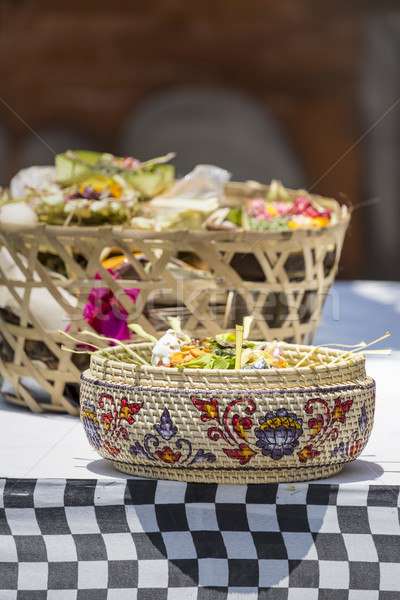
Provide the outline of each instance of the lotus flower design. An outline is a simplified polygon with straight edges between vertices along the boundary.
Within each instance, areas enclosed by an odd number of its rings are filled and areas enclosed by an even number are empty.
[[[286,409],[282,408],[274,412],[269,412],[263,417],[259,419],[260,427],[255,429],[255,434],[258,439],[256,445],[262,449],[262,455],[269,456],[274,460],[279,460],[286,455],[291,455],[294,451],[295,447],[299,445],[298,439],[303,432],[302,423],[302,419],[293,413],[289,413]]]

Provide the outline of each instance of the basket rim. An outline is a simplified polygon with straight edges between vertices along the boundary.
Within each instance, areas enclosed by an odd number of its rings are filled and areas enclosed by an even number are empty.
[[[291,237],[321,237],[324,233],[339,230],[350,223],[350,212],[338,214],[337,222],[319,227],[299,227],[294,229],[257,231],[247,230],[241,227],[234,230],[201,230],[179,229],[168,231],[160,231],[136,229],[128,225],[100,225],[86,226],[70,225],[66,226],[48,224],[41,222],[34,224],[8,223],[0,222],[0,232],[39,235],[48,231],[53,235],[60,235],[65,236],[77,234],[90,236],[99,232],[103,235],[107,233],[129,235],[133,238],[144,240],[166,240],[181,241],[183,236],[201,240],[234,241],[255,241],[267,238],[274,239],[287,239]]]
[[[319,227],[304,227],[286,230],[270,231],[257,231],[247,230],[242,227],[232,230],[202,230],[179,229],[168,231],[157,231],[136,229],[126,224],[116,225],[109,225],[105,224],[99,225],[53,225],[41,222],[33,224],[7,223],[0,222],[0,232],[15,232],[31,234],[38,234],[48,231],[55,236],[69,233],[73,235],[77,233],[86,235],[98,232],[104,233],[108,232],[115,233],[131,234],[133,238],[145,240],[174,240],[189,236],[195,239],[215,239],[221,241],[244,241],[248,239],[254,243],[259,239],[267,237],[273,239],[280,239],[294,236],[298,237],[321,236],[323,232],[334,231],[348,225],[351,217],[351,208],[345,203],[340,203],[337,199],[311,193],[309,195],[321,203],[335,208],[336,222]],[[269,185],[249,180],[244,182],[230,181],[225,184],[225,189],[227,197],[240,193],[248,195],[258,192],[262,193],[269,189]],[[285,187],[286,191],[291,195],[299,193],[300,191]]]
[[[275,376],[278,372],[284,378],[296,374],[304,375],[328,370],[337,369],[350,365],[354,367],[365,364],[365,357],[362,353],[358,353],[351,362],[343,360],[337,361],[333,364],[326,363],[313,366],[306,366],[251,370],[241,369],[200,369],[157,366],[151,365],[149,366],[114,360],[101,356],[103,350],[112,353],[117,353],[119,349],[115,346],[110,346],[101,350],[95,351],[90,358],[90,367],[92,366],[92,362],[99,361],[117,369],[125,368],[142,374],[153,373],[178,374],[186,373],[188,377],[193,374],[206,376],[211,375],[231,376],[240,374],[242,376],[255,372],[261,377]],[[327,355],[339,356],[345,352],[328,346],[319,346],[292,344],[285,342],[281,342],[283,348],[295,348],[301,351],[309,351],[313,348]],[[144,349],[153,347],[150,342],[139,342],[124,345]],[[259,340],[253,343],[259,344],[263,342]]]

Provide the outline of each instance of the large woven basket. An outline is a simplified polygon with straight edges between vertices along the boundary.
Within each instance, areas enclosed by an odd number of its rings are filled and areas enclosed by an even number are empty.
[[[317,197],[318,203],[330,207],[334,216],[334,222],[326,227],[283,231],[256,232],[243,230],[227,231],[191,231],[159,232],[134,230],[122,227],[28,226],[0,224],[0,244],[8,248],[22,275],[23,281],[14,279],[0,266],[0,284],[6,287],[18,309],[18,314],[11,314],[4,306],[0,312],[0,339],[2,343],[0,373],[10,384],[13,391],[3,393],[9,401],[29,407],[33,411],[60,411],[78,414],[78,382],[83,367],[74,356],[61,350],[61,343],[68,343],[58,332],[47,329],[31,310],[30,300],[32,292],[44,289],[68,316],[65,323],[71,334],[90,328],[83,317],[83,309],[92,288],[103,286],[110,288],[128,314],[128,321],[140,323],[152,335],[168,327],[167,316],[180,316],[185,330],[190,335],[212,335],[233,329],[244,315],[253,315],[252,335],[254,339],[278,339],[298,343],[311,343],[320,321],[323,304],[336,275],[344,237],[350,219],[348,211],[333,200]],[[126,255],[136,275],[130,280],[117,280],[102,266],[101,260],[107,247]],[[268,187],[251,184],[231,183],[226,186],[227,201],[232,206],[238,206],[247,198],[267,191]],[[169,266],[176,256],[200,265],[204,277],[182,278]],[[134,304],[124,291],[127,287],[141,290]],[[133,251],[139,251],[152,266],[145,269]],[[33,393],[28,381],[33,381],[44,393]],[[48,269],[52,262],[65,277],[55,276],[52,269]],[[71,303],[63,292],[67,292],[77,301]]]
[[[325,478],[336,473],[359,455],[367,443],[373,424],[375,396],[375,382],[365,373],[365,358],[357,354],[352,361],[338,359],[341,353],[331,349],[316,348],[309,358],[310,346],[284,344],[285,356],[291,366],[303,359],[302,366],[267,370],[205,370],[156,367],[141,367],[103,357],[98,354],[92,355],[90,368],[81,375],[81,419],[91,446],[120,471],[139,476],[195,482],[243,483],[288,482]],[[149,360],[151,344],[143,343],[134,346],[136,351]],[[122,350],[110,349],[116,356],[124,361],[125,355]]]

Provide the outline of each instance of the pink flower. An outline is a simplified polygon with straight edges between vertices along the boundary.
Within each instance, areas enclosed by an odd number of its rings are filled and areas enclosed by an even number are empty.
[[[271,216],[266,209],[265,202],[263,198],[255,198],[249,203],[248,213],[250,217],[258,219],[270,220]]]
[[[305,214],[307,211],[311,206],[311,204],[307,198],[303,196],[298,196],[295,201],[292,207],[292,210],[293,214],[298,215]]]
[[[311,204],[309,200],[303,196],[298,196],[295,201],[292,208],[292,213],[295,215],[303,215],[308,217],[315,218],[321,217],[330,219],[331,215],[331,211],[329,207],[321,210]]]
[[[84,306],[83,315],[86,320],[96,332],[106,337],[113,338],[120,340],[130,339],[131,333],[126,323],[128,315],[127,312],[109,288],[100,287],[96,287],[91,290],[88,299],[88,303]],[[140,291],[137,289],[124,289],[123,291],[134,303]],[[100,275],[96,274],[95,279],[101,280]],[[110,273],[116,278],[110,269]]]
[[[129,156],[125,157],[124,156],[122,163],[125,168],[136,168],[140,165],[140,161],[139,160]]]
[[[291,208],[291,204],[287,202],[273,202],[273,207],[278,215],[281,216],[285,216],[290,212]]]

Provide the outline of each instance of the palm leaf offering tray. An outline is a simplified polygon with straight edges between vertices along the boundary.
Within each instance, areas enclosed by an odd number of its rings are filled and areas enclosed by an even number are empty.
[[[203,348],[209,345],[205,353],[236,360],[236,365],[225,368],[205,368],[194,359],[176,364],[177,349],[199,347],[198,340],[191,340],[172,329],[159,340],[126,345],[122,344],[92,352],[90,368],[82,373],[80,399],[82,423],[91,446],[118,470],[133,475],[195,482],[242,483],[290,482],[324,478],[339,472],[347,463],[357,458],[367,443],[373,426],[375,399],[375,383],[365,372],[365,343],[349,351],[330,348],[289,344],[241,341],[240,335],[226,334],[202,341]],[[229,339],[236,344],[233,352]]]
[[[159,230],[171,231],[184,228],[189,229],[234,230],[240,228],[259,231],[274,231],[326,226],[337,222],[337,215],[325,200],[300,189],[292,195],[280,182],[274,180],[266,194],[255,194],[240,205],[232,206],[226,201],[223,187],[230,177],[230,173],[221,168],[208,165],[199,165],[174,186],[174,167],[167,162],[174,157],[174,153],[145,161],[130,157],[118,157],[108,153],[70,150],[56,156],[54,166],[24,168],[12,178],[9,188],[2,192],[0,200],[0,219],[4,222],[37,221],[53,225],[68,225],[72,223],[87,225],[112,224],[130,226],[136,229]]]
[[[61,350],[60,329],[75,335],[86,328],[102,336],[135,342],[138,336],[129,329],[129,323],[136,323],[156,337],[167,330],[169,317],[179,317],[189,336],[201,338],[232,331],[245,315],[253,315],[252,335],[254,340],[278,340],[299,344],[311,343],[320,321],[323,304],[337,273],[343,242],[350,218],[349,210],[334,200],[298,190],[289,190],[275,180],[268,186],[253,182],[231,182],[229,173],[217,167],[200,165],[180,180],[174,180],[173,167],[168,163],[171,155],[142,162],[132,158],[80,151],[69,151],[57,157],[54,167],[30,167],[18,173],[0,197],[0,331],[1,350],[0,373],[12,389],[2,390],[7,399],[36,411],[60,411],[78,415],[79,401],[78,386],[82,369],[88,366],[86,356],[67,355]],[[44,392],[36,395],[29,384],[33,381]]]
[[[171,186],[174,179],[174,167],[166,163],[173,154],[143,162],[131,157],[117,157],[111,154],[87,151],[68,151],[56,156],[54,166],[35,166],[21,170],[11,180],[9,189],[4,191],[1,204],[7,217],[14,210],[31,211],[31,219],[49,224],[58,225],[77,223],[81,225],[98,225],[104,223],[113,223],[119,225],[126,223],[138,212],[140,200],[147,199]]]

